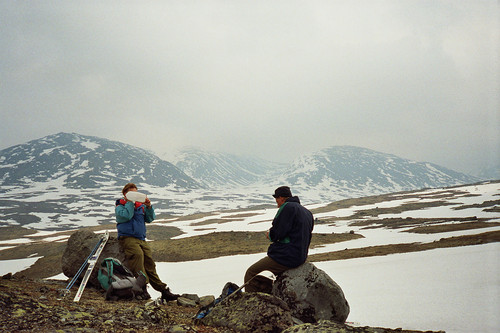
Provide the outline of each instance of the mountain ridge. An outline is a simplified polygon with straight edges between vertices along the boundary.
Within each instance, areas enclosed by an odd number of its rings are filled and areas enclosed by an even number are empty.
[[[343,199],[432,187],[443,187],[477,182],[478,179],[428,163],[415,162],[364,148],[349,146],[334,146],[301,157],[287,165],[233,155],[195,150],[185,150],[175,165],[144,149],[115,141],[72,133],[59,133],[0,151],[0,204],[5,208],[0,211],[0,226],[21,225],[36,229],[56,229],[114,223],[114,201],[121,197],[121,189],[127,182],[135,182],[141,191],[149,195],[154,203],[157,215],[185,215],[222,209],[227,210],[274,204],[271,195],[276,187],[289,184],[294,195],[299,195],[304,204],[331,202]]]
[[[61,176],[68,176],[64,181],[69,188],[80,188],[97,187],[102,185],[99,176],[106,182],[111,182],[123,184],[130,181],[140,182],[146,179],[153,181],[161,186],[171,185],[191,188],[200,186],[168,161],[162,160],[152,153],[144,149],[101,138],[73,133],[61,133],[34,140],[25,144],[17,145],[0,151],[0,184],[4,186],[24,185],[28,182],[44,181],[57,179]],[[138,157],[142,160],[139,164]]]
[[[286,184],[292,187],[299,193],[317,201],[324,200],[333,200],[356,196],[362,196],[437,187],[444,187],[476,182],[481,179],[451,170],[429,162],[418,162],[402,158],[395,155],[379,152],[365,148],[352,146],[333,146],[310,154],[302,155],[289,164],[267,164],[260,162],[258,171],[252,174],[253,184],[248,176],[245,183],[231,176],[242,171],[242,166],[248,158],[244,158],[233,155],[218,153],[210,153],[196,149],[183,150],[175,165],[201,183],[214,187],[227,187],[237,185],[252,185],[264,187],[265,184]]]
[[[350,195],[363,196],[428,188],[444,187],[476,182],[478,178],[458,172],[427,162],[418,162],[402,158],[392,154],[382,153],[366,148],[351,146],[333,146],[310,154],[304,155],[295,160],[282,174],[279,179],[283,183],[291,183],[309,193],[308,189],[313,188],[326,193],[334,188],[345,196]],[[321,197],[326,199],[328,195]]]

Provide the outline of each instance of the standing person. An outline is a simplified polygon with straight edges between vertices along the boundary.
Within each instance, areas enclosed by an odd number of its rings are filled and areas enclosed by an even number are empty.
[[[161,292],[162,298],[167,301],[178,299],[179,295],[172,294],[166,284],[161,281],[156,271],[156,266],[153,260],[151,248],[146,241],[146,223],[151,223],[155,218],[155,213],[149,198],[146,198],[144,204],[139,202],[133,202],[127,199],[126,194],[130,191],[137,191],[136,185],[132,183],[127,183],[122,190],[124,198],[116,201],[115,211],[119,241],[121,248],[124,252],[127,260],[127,267],[136,275],[142,272],[146,276],[147,280],[155,290]]]
[[[296,196],[292,196],[291,189],[287,186],[281,186],[276,189],[273,195],[277,203],[278,211],[273,220],[271,229],[267,233],[268,239],[272,242],[268,248],[267,256],[250,266],[247,270],[244,279],[245,287],[245,291],[249,292],[262,291],[261,279],[252,279],[259,273],[265,271],[269,271],[277,275],[291,268],[297,267],[303,264],[306,260],[311,239],[314,222],[312,213],[300,204],[300,199]]]

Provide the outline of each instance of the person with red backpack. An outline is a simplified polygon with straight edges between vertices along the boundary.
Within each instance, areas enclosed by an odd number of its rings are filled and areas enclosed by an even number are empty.
[[[161,292],[162,298],[167,301],[178,299],[179,295],[173,294],[164,282],[161,281],[156,271],[156,265],[152,257],[152,252],[150,247],[146,240],[146,223],[151,223],[156,217],[151,201],[146,197],[144,202],[133,202],[127,198],[127,192],[132,191],[137,192],[137,186],[133,183],[127,183],[122,190],[124,198],[116,201],[115,212],[117,225],[119,244],[125,255],[127,260],[127,267],[137,276],[141,272],[146,276],[147,280],[155,290]]]

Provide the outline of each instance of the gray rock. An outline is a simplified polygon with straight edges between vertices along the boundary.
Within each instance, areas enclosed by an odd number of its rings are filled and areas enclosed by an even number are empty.
[[[212,326],[225,327],[238,332],[279,332],[293,325],[292,317],[288,307],[283,301],[271,295],[263,293],[239,293],[226,298],[215,306],[209,314],[201,320],[201,324]]]
[[[200,297],[196,294],[190,294],[184,293],[186,294],[182,294],[181,297],[191,300],[195,302],[195,304],[199,304],[200,300]]]
[[[63,253],[61,262],[63,273],[69,278],[73,278],[98,242],[102,234],[96,234],[88,230],[82,229],[73,233],[68,240],[66,248]],[[89,279],[88,284],[98,288],[100,288],[100,284],[97,279],[97,275],[101,262],[104,258],[111,257],[117,258],[119,260],[125,265],[125,256],[120,248],[118,240],[116,237],[110,236]],[[85,271],[80,275],[79,282],[83,278]]]
[[[319,269],[311,263],[306,263],[296,268],[288,270],[278,276],[273,286],[272,294],[281,299],[290,307],[293,316],[296,317],[306,323],[315,323],[321,320],[330,320],[339,323],[344,323],[347,318],[350,311],[349,305],[340,286],[334,281],[323,271]]]
[[[180,296],[177,300],[177,305],[187,307],[196,307],[197,305],[197,304],[194,300]]]
[[[187,325],[183,324],[177,324],[168,328],[168,333],[182,333],[193,332],[197,332],[195,329]]]
[[[215,297],[212,295],[206,295],[208,296],[204,296],[200,297],[199,303],[200,307],[208,306],[210,304],[215,301]]]

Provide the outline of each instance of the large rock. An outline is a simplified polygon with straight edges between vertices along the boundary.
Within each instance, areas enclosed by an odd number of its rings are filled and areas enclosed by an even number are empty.
[[[101,234],[96,234],[91,231],[83,229],[73,233],[68,240],[66,248],[62,256],[62,270],[65,275],[70,278],[73,278],[96,245],[102,236]],[[116,258],[125,264],[125,256],[120,249],[118,238],[110,236],[89,279],[88,284],[99,288],[100,284],[97,279],[97,275],[102,259],[109,257],[113,257]],[[79,282],[84,277],[85,271],[83,271],[79,278]]]
[[[344,323],[348,316],[350,310],[349,305],[340,286],[334,281],[323,271],[319,269],[311,263],[306,263],[296,268],[288,270],[278,276],[273,286],[272,294],[286,302],[290,308],[293,316],[301,320],[306,323],[314,323],[320,320],[330,320],[339,323]]]
[[[238,332],[280,332],[293,325],[292,317],[288,307],[283,301],[271,295],[263,293],[239,293],[224,299],[214,307],[210,313],[200,321],[204,325],[224,327],[231,329]]]

